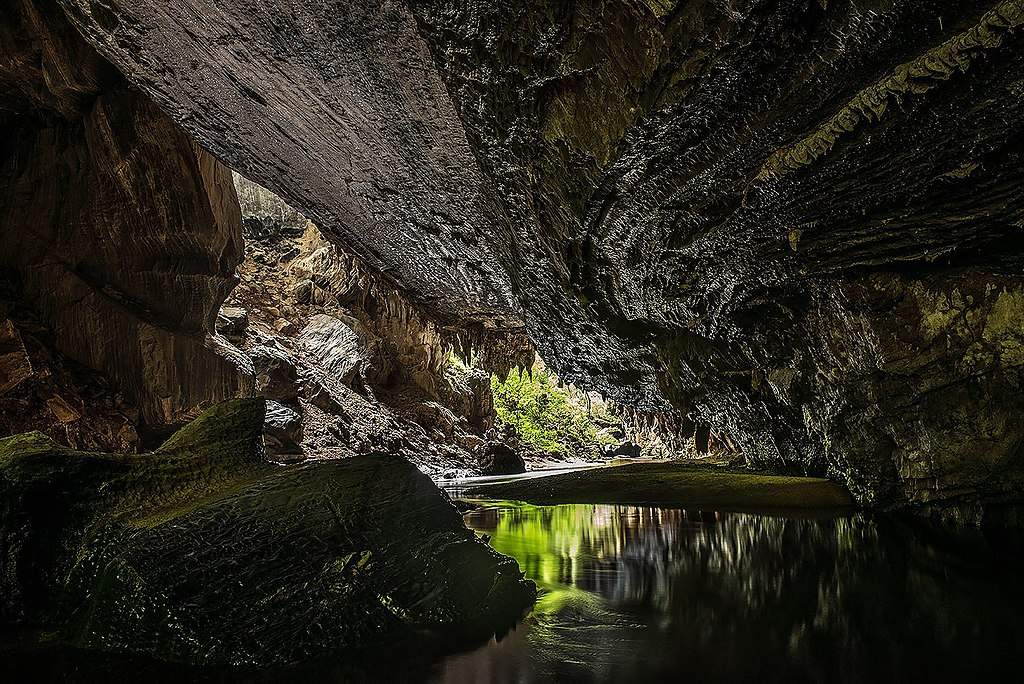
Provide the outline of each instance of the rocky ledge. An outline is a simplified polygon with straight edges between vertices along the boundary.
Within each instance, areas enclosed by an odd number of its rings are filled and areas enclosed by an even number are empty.
[[[0,439],[0,540],[0,619],[2,623],[57,629],[77,647],[148,654],[162,659],[203,663],[260,664],[291,661],[327,650],[358,646],[386,636],[423,630],[482,636],[512,624],[533,601],[535,590],[512,559],[497,554],[467,529],[449,499],[403,458],[382,454],[293,466],[279,466],[266,461],[263,448],[264,400],[246,399],[226,402],[208,410],[153,453],[131,456],[83,452],[60,447],[38,432]]]

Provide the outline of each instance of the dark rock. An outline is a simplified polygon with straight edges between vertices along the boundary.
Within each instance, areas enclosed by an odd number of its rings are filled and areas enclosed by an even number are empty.
[[[0,369],[5,359],[14,361],[15,376],[24,375],[19,382],[0,394],[0,435],[16,434],[32,430],[42,432],[60,444],[84,450],[97,449],[133,454],[139,447],[139,410],[113,389],[103,376],[79,365],[51,348],[51,332],[22,307],[15,307],[5,324],[0,325],[0,357]],[[31,372],[24,374],[26,360]],[[0,300],[0,310],[6,309],[5,303]]]
[[[294,403],[298,397],[299,387],[299,375],[295,360],[287,351],[270,344],[262,344],[250,350],[249,354],[255,371],[256,381],[256,391],[263,396],[283,403]]]
[[[47,627],[60,633],[75,646],[209,664],[258,664],[291,662],[330,649],[371,644],[424,630],[485,635],[514,622],[533,599],[535,588],[522,578],[517,563],[492,551],[464,526],[460,514],[431,482],[401,457],[380,454],[292,466],[271,465],[263,454],[264,401],[238,400],[214,407],[180,431],[155,453],[131,457],[70,451],[35,433],[0,440],[0,531],[6,547],[0,559],[0,622]]]
[[[222,306],[217,316],[216,327],[217,332],[228,335],[239,335],[244,333],[249,324],[248,314],[246,310],[240,307]]]
[[[506,444],[499,442],[490,442],[481,447],[478,454],[478,460],[481,472],[486,475],[495,475],[518,474],[526,471],[525,463],[521,455]]]
[[[296,411],[275,401],[267,400],[266,405],[265,432],[267,453],[272,456],[294,455],[303,453],[301,446],[303,435],[302,416]]]
[[[621,444],[607,447],[604,453],[605,456],[610,457],[635,458],[641,457],[642,452],[640,447],[629,440]]]

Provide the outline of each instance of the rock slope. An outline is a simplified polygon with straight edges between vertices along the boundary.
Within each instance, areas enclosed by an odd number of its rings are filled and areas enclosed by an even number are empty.
[[[79,452],[58,446],[38,432],[0,439],[0,526],[4,547],[0,568],[0,622],[58,630],[61,637],[77,647],[153,655],[158,658],[208,664],[281,664],[329,651],[428,630],[480,638],[513,624],[534,598],[534,583],[524,580],[515,560],[499,555],[467,529],[449,499],[401,456],[378,454],[282,468],[265,460],[263,449],[264,400],[245,399],[226,402],[207,411],[154,452],[132,456]]]

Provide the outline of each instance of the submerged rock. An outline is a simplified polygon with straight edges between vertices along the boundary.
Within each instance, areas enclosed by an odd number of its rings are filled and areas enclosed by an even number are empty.
[[[379,454],[293,466],[277,466],[266,461],[263,448],[264,400],[233,400],[210,409],[152,453],[135,456],[80,452],[59,447],[38,432],[0,439],[0,530],[6,551],[0,559],[0,622],[52,628],[77,647],[148,654],[158,658],[207,663],[263,663],[291,661],[331,649],[365,644],[393,634],[425,629],[483,635],[515,620],[534,598],[533,584],[522,579],[516,562],[491,550],[466,529],[456,508],[430,481],[401,457]]]

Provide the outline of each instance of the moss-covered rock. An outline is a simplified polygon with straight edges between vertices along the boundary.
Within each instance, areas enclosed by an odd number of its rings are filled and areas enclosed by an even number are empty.
[[[843,487],[832,481],[822,478],[775,476],[728,470],[720,467],[675,462],[671,463],[638,463],[590,469],[535,478],[480,485],[465,492],[467,497],[520,501],[541,505],[588,503],[645,504],[709,510],[749,512],[800,511],[833,511],[850,507],[853,501]]]
[[[290,661],[328,649],[359,645],[385,634],[426,629],[479,635],[512,623],[533,600],[533,584],[522,580],[518,565],[477,540],[448,499],[424,476],[401,457],[380,454],[287,467],[268,463],[262,451],[263,400],[234,400],[212,408],[153,453],[135,456],[79,452],[60,447],[36,432],[0,440],[0,545],[0,616],[3,622],[57,627],[74,646],[148,654],[165,659],[212,663],[261,663]]]

